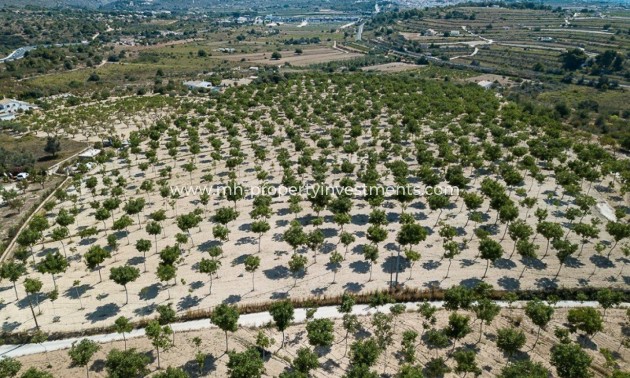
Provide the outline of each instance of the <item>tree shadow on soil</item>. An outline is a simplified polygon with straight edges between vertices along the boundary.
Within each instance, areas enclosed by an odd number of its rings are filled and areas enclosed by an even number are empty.
[[[315,288],[311,290],[311,294],[315,296],[321,296],[325,294],[325,293],[328,289],[328,287],[318,287],[320,288]]]
[[[349,264],[349,266],[353,273],[366,274],[369,272],[370,267],[370,263],[367,261],[355,261]]]
[[[328,358],[325,362],[321,364],[321,368],[329,374],[333,374],[333,372],[337,369],[339,369],[341,365],[338,362],[331,358]]]
[[[470,278],[460,281],[460,285],[470,289],[474,289],[476,287],[482,282],[483,282],[481,279],[477,278]]]
[[[613,262],[608,258],[604,256],[600,255],[593,255],[588,259],[598,268],[603,269],[612,268],[615,266]]]
[[[153,313],[157,307],[158,306],[154,303],[134,309],[134,314],[138,316],[147,316]]]
[[[351,224],[359,226],[363,226],[367,224],[369,218],[367,214],[356,214],[358,215],[353,215],[351,218]]]
[[[422,268],[429,271],[438,269],[442,264],[440,261],[436,260],[430,260],[422,264]]]
[[[238,239],[235,243],[235,245],[243,245],[247,244],[252,245],[257,245],[258,241],[258,239],[254,237],[250,236],[245,236],[247,237],[242,237]]]
[[[203,368],[200,372],[199,366],[196,360],[189,360],[184,364],[179,367],[186,372],[190,377],[206,377],[212,375],[210,373],[215,371],[217,367],[216,364],[217,358],[210,354],[206,354],[204,361]]]
[[[13,331],[19,327],[22,323],[16,321],[10,322],[5,321],[2,325],[2,331],[8,333]]]
[[[579,268],[584,266],[585,265],[576,258],[571,256],[565,259],[564,264],[566,267],[573,268]]]
[[[280,300],[288,298],[288,292],[280,292],[276,291],[278,292],[273,292],[270,297],[270,299],[275,300]]]
[[[85,319],[93,323],[107,319],[114,316],[120,312],[120,308],[117,304],[113,303],[109,303],[101,306],[98,306],[95,311],[92,312],[85,315]]]
[[[557,289],[558,285],[556,281],[551,279],[547,277],[542,277],[544,278],[537,278],[535,284],[537,288],[546,290],[553,289]]]
[[[93,288],[91,285],[87,284],[81,284],[83,285],[68,288],[63,295],[71,299],[78,299],[79,297],[84,295],[87,291],[92,289]]]
[[[365,285],[357,282],[348,282],[343,285],[344,290],[355,293],[357,293],[361,291]]]
[[[159,290],[161,285],[158,283],[154,283],[141,289],[139,293],[139,298],[142,300],[148,300],[155,299],[159,293]]]
[[[208,240],[210,241],[206,241],[197,245],[197,250],[201,252],[207,252],[210,248],[218,246],[222,245],[221,244],[221,242],[217,240]]]
[[[201,299],[199,297],[188,294],[188,295],[180,299],[180,300],[177,305],[178,309],[181,310],[186,310],[197,306],[201,303]]]
[[[516,264],[511,260],[503,258],[499,258],[491,265],[496,268],[501,269],[505,269],[510,270],[516,268]]]
[[[520,289],[520,281],[512,277],[504,276],[503,276],[497,282],[499,286],[506,290],[516,290]]]
[[[273,280],[278,280],[287,278],[290,276],[290,272],[288,268],[282,265],[278,265],[274,267],[269,269],[263,270],[263,274],[264,274],[266,278]]]
[[[222,303],[229,304],[234,304],[240,302],[242,298],[240,295],[236,295],[232,294],[222,301]]]

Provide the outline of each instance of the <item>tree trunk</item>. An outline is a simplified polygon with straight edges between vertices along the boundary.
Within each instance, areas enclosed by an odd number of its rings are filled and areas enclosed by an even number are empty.
[[[35,313],[30,296],[28,297],[29,305],[36,327],[36,328],[39,332],[40,329]]]
[[[123,285],[124,289],[125,289],[126,299],[125,305],[129,304],[128,303],[128,291],[126,285]]]
[[[487,260],[487,265],[483,275],[482,278],[485,278],[489,267],[490,260]]]
[[[227,331],[225,331],[225,335],[226,347],[226,353],[227,353],[229,349],[228,348],[228,335]]]
[[[613,250],[616,246],[618,242],[619,241],[615,241],[615,242],[609,251],[608,255],[607,253],[607,258],[610,258],[611,255]]]
[[[479,336],[478,343],[480,343],[482,338],[483,332],[483,320],[481,320],[480,325],[480,334]]]
[[[545,253],[541,259],[541,261],[546,257],[548,253],[550,240],[548,238],[547,240],[547,244]]]
[[[191,241],[192,246],[194,247],[195,245],[194,241],[192,237],[192,235],[190,231],[191,230],[188,230],[188,234]]]
[[[75,292],[79,300],[81,309],[82,310],[83,308],[81,296],[79,292],[77,287],[75,287]]]
[[[509,223],[507,224],[506,225],[506,229],[505,227],[504,234],[502,236],[501,241],[503,241],[505,237],[505,236],[507,233],[509,227]]]
[[[99,266],[98,270],[99,276],[99,283],[102,282],[101,268]]]
[[[449,263],[447,269],[446,276],[443,278],[448,278],[449,274],[452,261],[452,259],[449,259]]]
[[[400,252],[400,248],[398,248],[396,260],[396,272],[395,279],[396,287],[398,284],[399,266]]]
[[[542,327],[539,327],[538,330],[536,339],[533,345],[531,350],[533,350],[536,346],[540,336],[541,330]]]
[[[558,278],[560,271],[563,265],[563,262],[562,264],[561,262],[558,270],[554,278],[554,280]]]
[[[438,216],[436,222],[434,226],[435,228],[438,224],[441,216],[442,210],[441,208],[440,211],[438,214]]]
[[[19,300],[18,294],[17,290],[16,283],[14,280],[13,285],[16,297],[16,301]]]

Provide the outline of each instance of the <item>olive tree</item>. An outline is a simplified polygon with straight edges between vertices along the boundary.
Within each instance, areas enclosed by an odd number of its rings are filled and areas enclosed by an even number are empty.
[[[269,311],[279,331],[281,331],[283,336],[282,341],[280,348],[282,349],[284,347],[285,335],[285,331],[288,327],[291,322],[294,318],[294,309],[293,305],[290,301],[287,300],[275,302],[271,305]]]
[[[68,353],[71,359],[73,365],[87,368],[86,369],[86,374],[89,378],[89,368],[88,364],[94,355],[101,347],[99,344],[94,341],[87,339],[82,339],[79,343],[74,342],[71,348]]]
[[[211,321],[221,329],[225,332],[226,350],[226,354],[228,351],[228,331],[232,332],[236,331],[238,327],[238,323],[239,313],[236,307],[224,303],[217,306],[213,311],[210,316]]]

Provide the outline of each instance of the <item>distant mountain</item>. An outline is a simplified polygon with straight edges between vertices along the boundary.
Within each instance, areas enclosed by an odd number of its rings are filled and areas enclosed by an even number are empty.
[[[64,7],[96,8],[98,8],[116,1],[117,0],[0,0],[0,7],[9,6],[23,7],[30,6],[53,8]]]
[[[231,12],[244,11],[280,11],[289,9],[298,10],[331,9],[345,11],[350,11],[366,7],[372,8],[373,0],[357,2],[357,0],[231,0],[0,0],[0,9],[4,6],[14,6],[19,7],[32,6],[53,8],[66,7],[75,7],[91,9],[133,11],[147,11],[170,10],[175,11],[202,10],[227,11]]]

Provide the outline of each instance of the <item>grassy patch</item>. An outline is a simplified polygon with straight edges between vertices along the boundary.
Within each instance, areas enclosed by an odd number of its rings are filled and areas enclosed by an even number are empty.
[[[27,135],[17,138],[4,133],[0,133],[0,144],[6,149],[10,151],[23,151],[31,153],[35,159],[35,164],[34,168],[37,170],[41,169],[45,169],[66,158],[78,152],[88,146],[85,143],[66,139],[61,139],[61,152],[54,158],[43,150],[46,144],[46,139],[37,137],[33,135]]]

